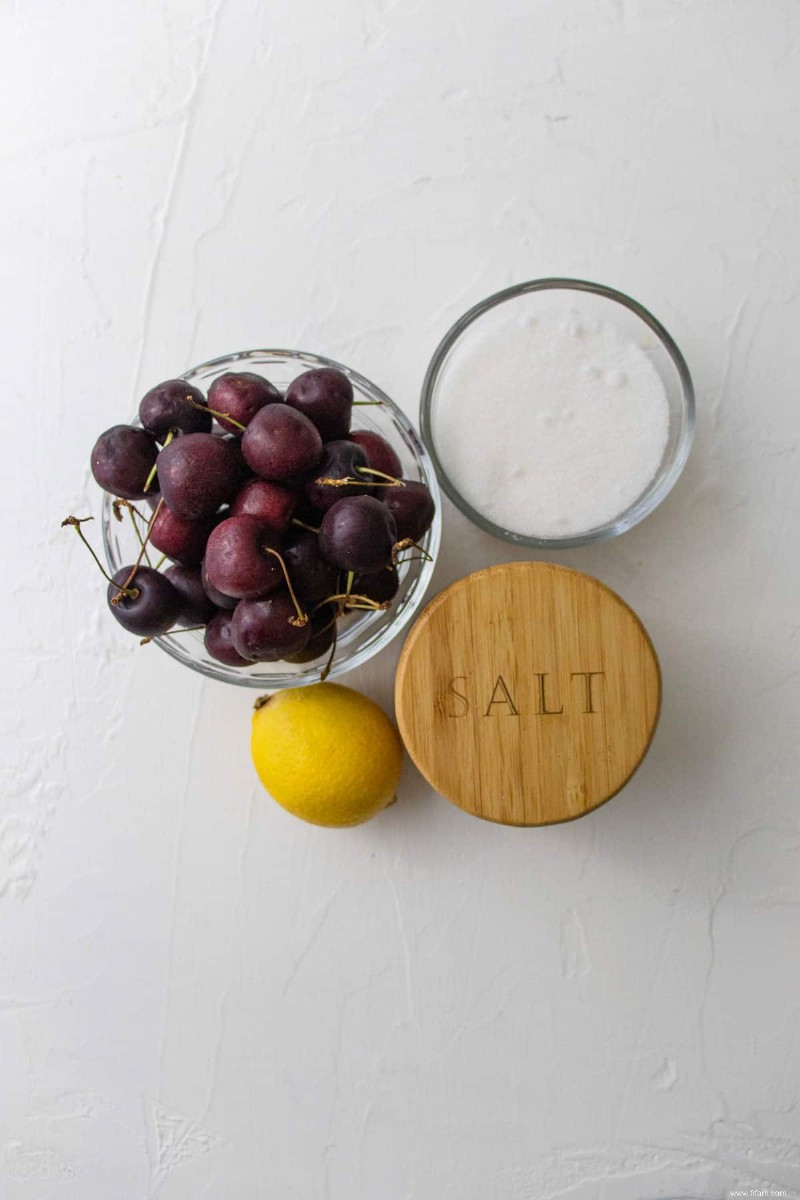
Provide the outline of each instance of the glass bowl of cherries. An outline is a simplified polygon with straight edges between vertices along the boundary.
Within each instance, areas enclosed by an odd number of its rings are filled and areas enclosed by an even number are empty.
[[[349,367],[300,351],[250,350],[212,360],[149,390],[133,423],[109,428],[96,442],[91,461],[94,478],[105,491],[101,527],[108,569],[107,605],[120,624],[143,641],[153,641],[180,663],[217,680],[264,690],[297,686],[339,676],[378,654],[410,621],[424,599],[439,547],[441,523],[439,493],[431,460],[408,418],[379,388]],[[67,518],[84,540],[81,519]]]

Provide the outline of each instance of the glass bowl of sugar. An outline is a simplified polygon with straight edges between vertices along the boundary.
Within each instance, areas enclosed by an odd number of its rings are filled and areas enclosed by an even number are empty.
[[[694,425],[694,393],[688,366],[672,337],[643,306],[619,291],[592,282],[562,278],[529,281],[494,294],[472,308],[455,323],[437,348],[423,383],[420,426],[443,490],[470,520],[493,535],[525,546],[555,549],[573,547],[618,536],[641,521],[665,498],[681,473],[690,452]]]

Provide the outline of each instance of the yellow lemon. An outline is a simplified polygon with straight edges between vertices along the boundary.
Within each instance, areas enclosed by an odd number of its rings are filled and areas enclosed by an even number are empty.
[[[335,827],[350,826],[366,821],[394,800],[402,764],[403,746],[395,727],[377,704],[353,689],[331,683],[322,683],[286,690],[258,702],[253,717],[251,747],[253,761],[261,782],[274,799],[291,813],[313,824]]]

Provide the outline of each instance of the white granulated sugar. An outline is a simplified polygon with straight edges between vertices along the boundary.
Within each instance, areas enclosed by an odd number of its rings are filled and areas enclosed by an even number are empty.
[[[642,348],[610,324],[561,313],[500,319],[476,329],[459,345],[441,380],[434,430],[439,456],[455,487],[472,507],[499,526],[522,535],[552,538],[576,536],[615,519],[636,501],[656,475],[668,440],[669,406],[663,382]]]

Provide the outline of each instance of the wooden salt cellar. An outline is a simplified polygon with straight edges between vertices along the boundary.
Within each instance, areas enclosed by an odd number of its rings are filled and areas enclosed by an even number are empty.
[[[396,676],[396,711],[401,734],[414,762],[433,787],[465,811],[486,819],[515,826],[543,825],[580,818],[609,799],[628,782],[649,748],[660,710],[661,682],[658,660],[649,637],[635,613],[611,590],[591,576],[551,563],[521,562],[482,569],[450,586],[427,606],[411,631],[402,652]]]

